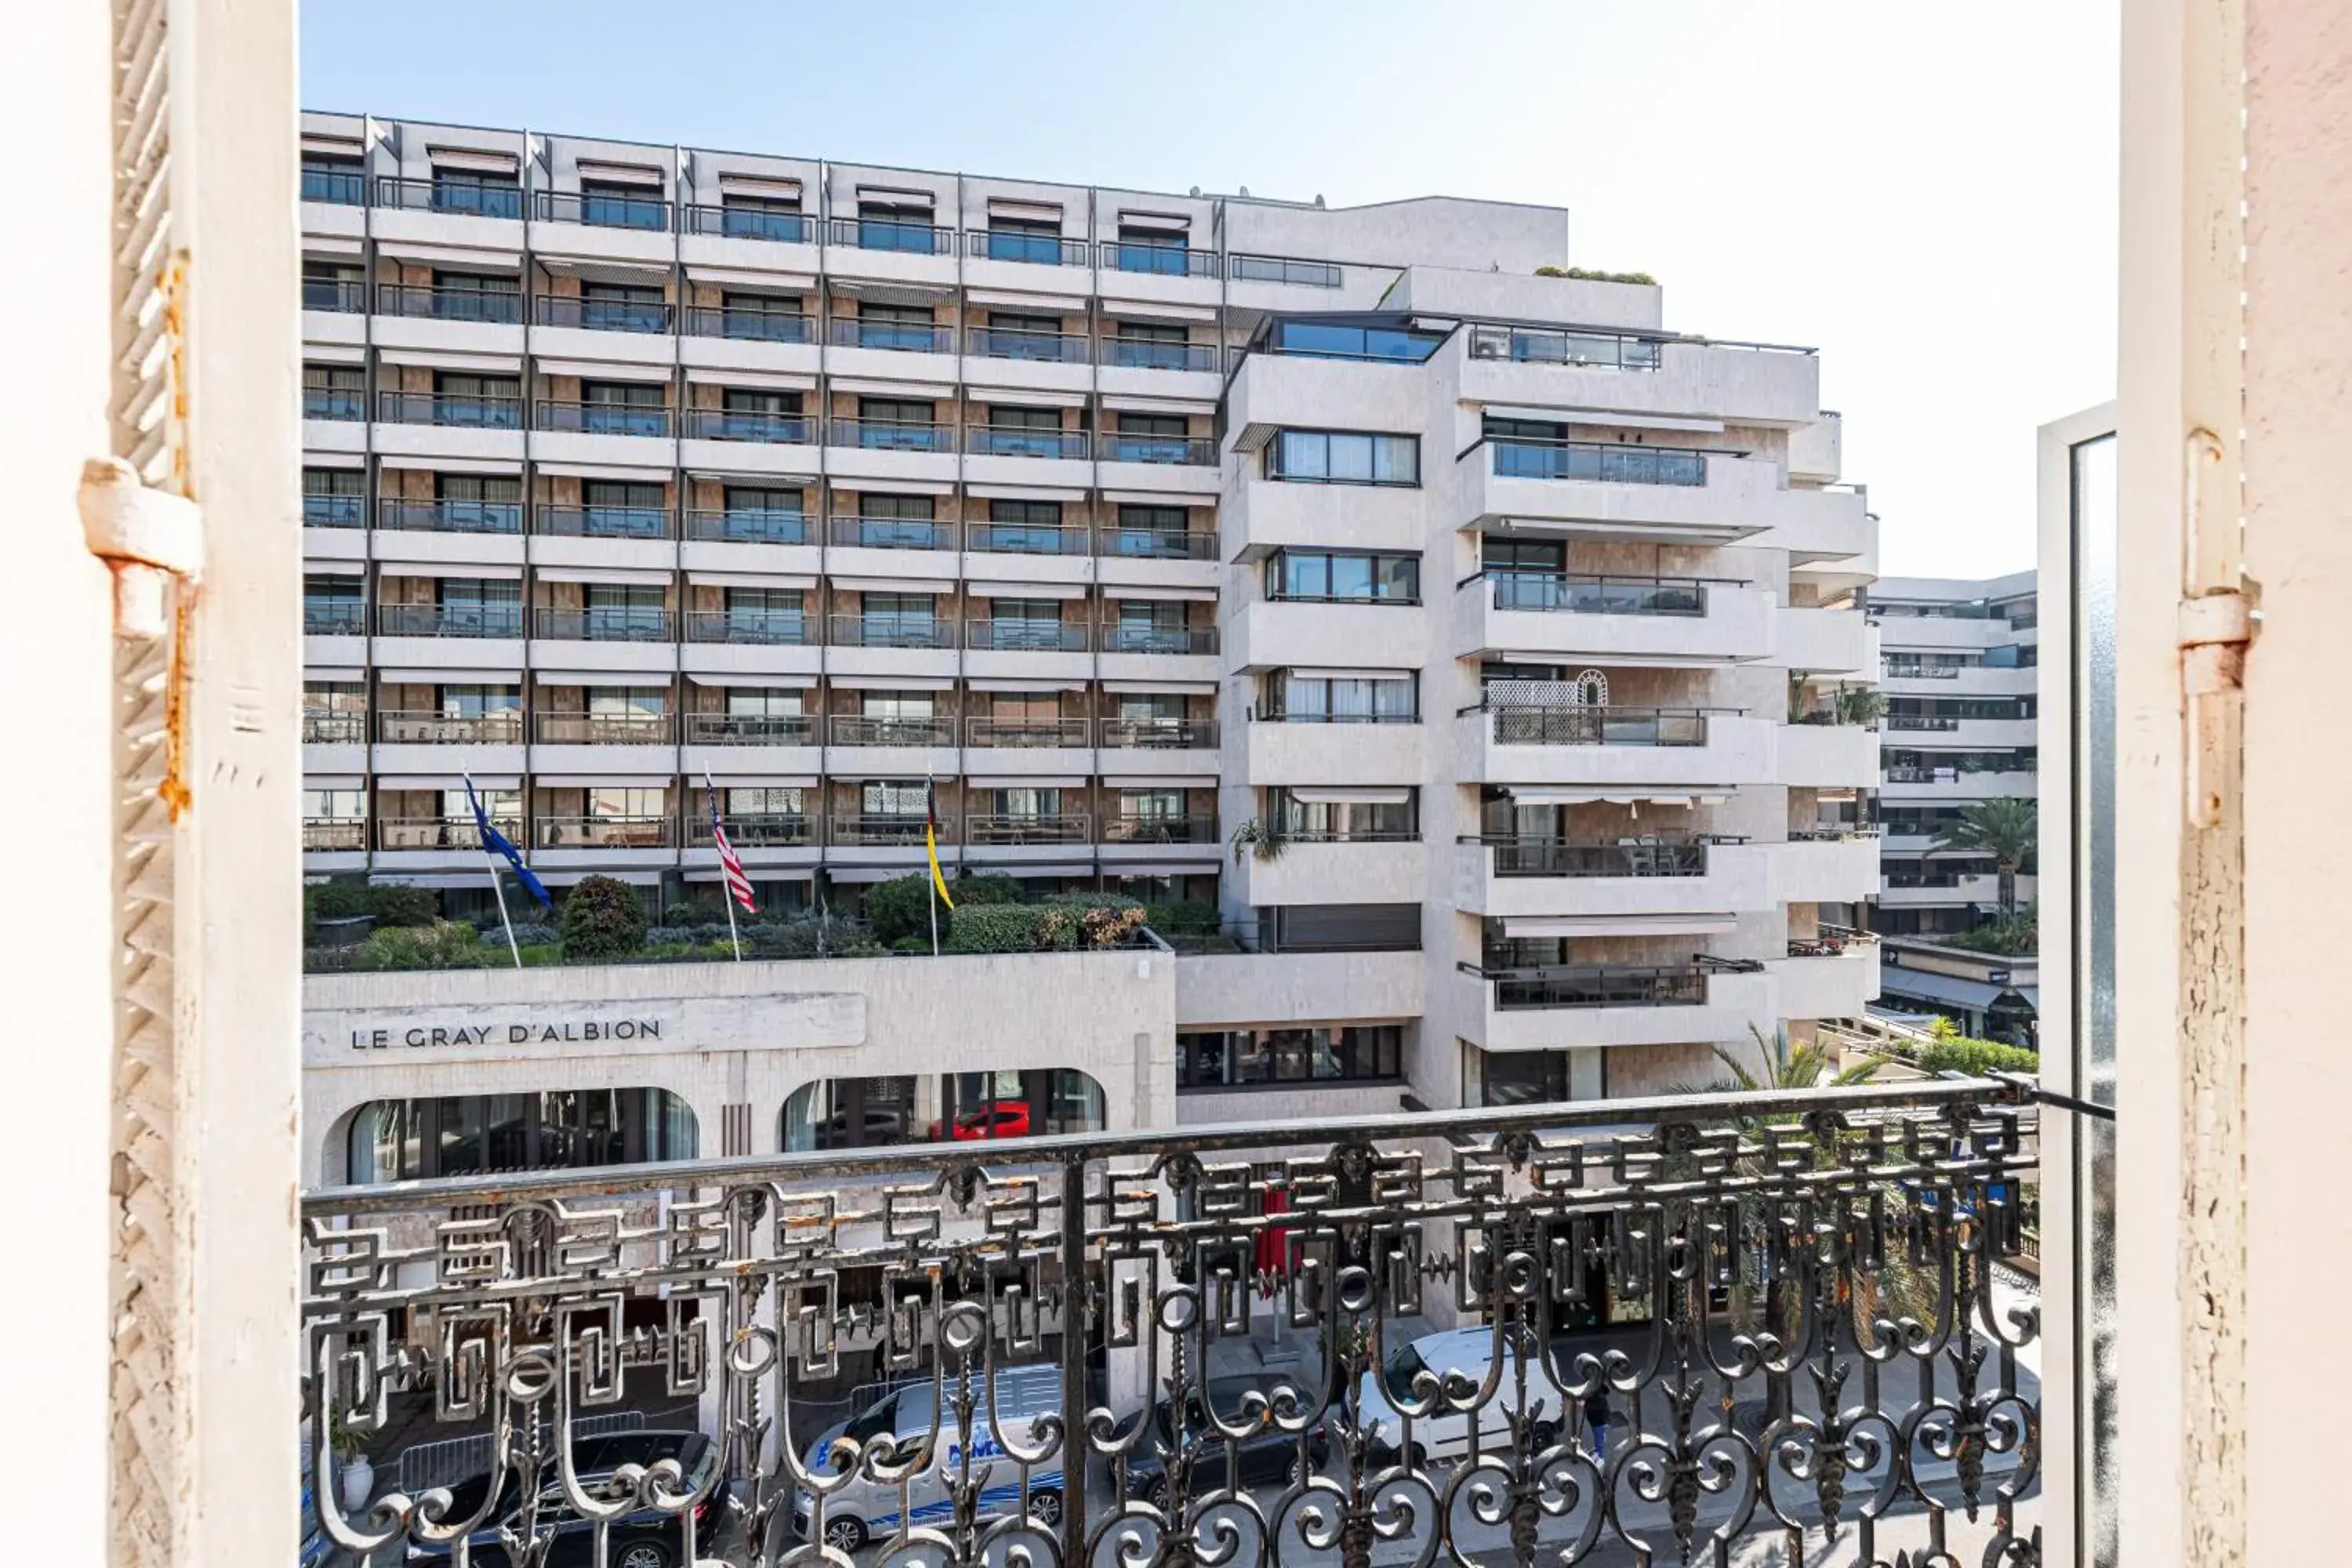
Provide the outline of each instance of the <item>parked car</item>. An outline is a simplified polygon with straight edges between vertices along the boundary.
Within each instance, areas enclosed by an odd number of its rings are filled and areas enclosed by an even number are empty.
[[[1378,1377],[1366,1379],[1358,1411],[1359,1420],[1379,1423],[1370,1450],[1379,1462],[1392,1463],[1404,1425],[1397,1405],[1412,1398],[1415,1378],[1425,1370],[1443,1379],[1451,1372],[1482,1384],[1494,1359],[1495,1333],[1490,1328],[1474,1327],[1433,1333],[1408,1343],[1391,1355]],[[1467,1453],[1471,1417],[1460,1411],[1445,1410],[1415,1420],[1410,1462],[1456,1458]],[[1507,1411],[1511,1407],[1518,1348],[1507,1335],[1497,1387],[1476,1413],[1482,1449],[1492,1451],[1508,1444]],[[1528,1399],[1544,1406],[1536,1414],[1535,1435],[1538,1448],[1550,1445],[1560,1428],[1560,1395],[1535,1366],[1528,1367]]]
[[[930,1141],[982,1141],[1029,1136],[1031,1129],[1030,1106],[1024,1100],[997,1100],[958,1116],[950,1125],[934,1121],[930,1128]]]
[[[1299,1436],[1276,1425],[1269,1411],[1261,1413],[1256,1427],[1232,1444],[1217,1435],[1201,1406],[1202,1392],[1196,1388],[1187,1395],[1193,1407],[1185,1423],[1184,1441],[1192,1447],[1192,1463],[1187,1478],[1187,1493],[1195,1497],[1233,1484],[1244,1488],[1288,1482],[1298,1461]],[[1127,1494],[1165,1511],[1173,1500],[1169,1469],[1176,1451],[1172,1403],[1163,1398],[1119,1424],[1122,1438],[1141,1420],[1150,1426],[1128,1458]],[[1271,1396],[1280,1384],[1299,1382],[1270,1372],[1208,1380],[1206,1390],[1207,1405],[1228,1428],[1240,1424],[1246,1396],[1255,1391]],[[1306,1435],[1309,1467],[1319,1470],[1328,1458],[1328,1437],[1320,1420]],[[1228,1458],[1237,1462],[1238,1481],[1228,1480]]]
[[[609,1487],[614,1471],[625,1463],[648,1467],[672,1458],[681,1462],[687,1489],[699,1489],[720,1461],[720,1449],[699,1432],[639,1429],[575,1439],[572,1460],[583,1487],[593,1496]],[[683,1519],[678,1515],[647,1508],[614,1520],[608,1528],[607,1568],[686,1568]],[[569,1507],[561,1482],[550,1468],[541,1471],[538,1527],[553,1534],[544,1563],[551,1568],[573,1568],[594,1562],[594,1525]],[[503,1522],[520,1526],[521,1491],[513,1471],[502,1472],[501,1495],[481,1527],[468,1536],[471,1562],[484,1568],[509,1568],[509,1560],[497,1527]],[[711,1540],[723,1516],[730,1482],[722,1477],[695,1509],[698,1555],[712,1558]],[[462,1521],[479,1510],[492,1477],[484,1471],[451,1485],[452,1505],[444,1517]],[[446,1545],[410,1547],[408,1561],[442,1561],[455,1555]]]

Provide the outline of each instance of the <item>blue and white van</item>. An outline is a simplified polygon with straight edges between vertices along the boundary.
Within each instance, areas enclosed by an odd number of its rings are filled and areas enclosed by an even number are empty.
[[[901,1489],[899,1484],[877,1482],[863,1466],[860,1474],[826,1498],[824,1542],[844,1552],[856,1552],[871,1540],[894,1534],[901,1528],[902,1502],[910,1508],[913,1526],[940,1526],[953,1521],[953,1503],[948,1482],[959,1476],[965,1458],[952,1405],[954,1384],[943,1385],[948,1405],[938,1413],[934,1436],[934,1388],[928,1380],[894,1390],[860,1415],[828,1429],[809,1446],[803,1461],[814,1474],[834,1473],[826,1451],[843,1436],[866,1445],[886,1433],[897,1436],[901,1459],[928,1439],[932,1446],[927,1463]],[[995,1405],[1007,1434],[1024,1452],[1045,1447],[1036,1424],[1062,1409],[1062,1382],[1057,1366],[1000,1368],[995,1374]],[[982,1483],[979,1516],[983,1521],[1011,1516],[1020,1508],[1020,1468],[992,1429],[988,1390],[979,1389],[970,1440],[971,1475]],[[1060,1451],[1031,1474],[1028,1516],[1045,1529],[1057,1530],[1062,1517],[1064,1478]],[[794,1524],[803,1540],[810,1539],[814,1506],[812,1495],[803,1490],[793,1500]]]

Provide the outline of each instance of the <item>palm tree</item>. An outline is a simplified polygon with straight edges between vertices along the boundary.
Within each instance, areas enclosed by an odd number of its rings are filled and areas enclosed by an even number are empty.
[[[2015,912],[2016,877],[2021,867],[2034,855],[2037,847],[2038,806],[2032,799],[2003,797],[1972,803],[1962,809],[1959,818],[1931,842],[1931,849],[1966,850],[1986,855],[1994,859],[1999,879],[1998,899],[2003,915]]]
[[[1761,1073],[1751,1069],[1737,1052],[1718,1043],[1712,1047],[1715,1055],[1732,1077],[1704,1088],[1677,1084],[1669,1090],[1675,1093],[1713,1093],[1799,1090],[1847,1086],[1869,1081],[1880,1064],[1874,1058],[1841,1068],[1833,1068],[1832,1053],[1817,1042],[1793,1045],[1784,1024],[1769,1044],[1753,1024],[1748,1028],[1761,1058]]]

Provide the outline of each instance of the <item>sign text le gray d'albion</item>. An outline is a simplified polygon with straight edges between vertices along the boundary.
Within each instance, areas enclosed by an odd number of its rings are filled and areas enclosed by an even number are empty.
[[[505,1026],[415,1026],[403,1030],[382,1028],[352,1031],[351,1045],[354,1050],[386,1049],[397,1045],[416,1048],[454,1046],[486,1046],[500,1034],[508,1044],[602,1042],[606,1040],[658,1039],[661,1036],[661,1019],[624,1019],[605,1021],[590,1020],[553,1024],[512,1024]]]

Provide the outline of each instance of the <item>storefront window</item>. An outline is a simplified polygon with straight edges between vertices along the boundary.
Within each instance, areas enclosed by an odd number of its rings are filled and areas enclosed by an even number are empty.
[[[698,1152],[698,1129],[692,1111],[683,1100],[661,1089],[637,1088],[377,1101],[362,1107],[353,1117],[348,1141],[348,1179],[361,1184],[472,1173],[593,1167],[601,1165],[692,1159]]]
[[[820,1080],[802,1086],[786,1101],[781,1115],[780,1142],[784,1152],[874,1147],[908,1143],[984,1141],[1103,1130],[1105,1117],[1104,1091],[1087,1074],[1073,1069],[1003,1070]]]
[[[1186,1033],[1178,1036],[1178,1088],[1182,1090],[1213,1089],[1268,1084],[1393,1079],[1401,1075],[1402,1026],[1373,1025]]]

